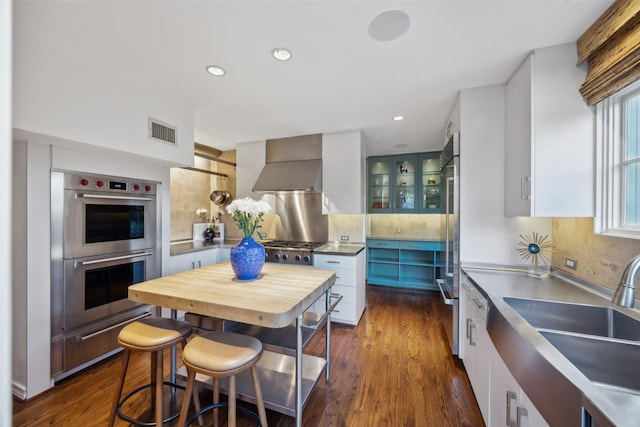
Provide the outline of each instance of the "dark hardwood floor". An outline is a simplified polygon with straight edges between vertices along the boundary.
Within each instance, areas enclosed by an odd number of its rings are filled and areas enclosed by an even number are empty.
[[[367,308],[358,326],[354,328],[336,324],[332,326],[331,383],[326,383],[322,377],[304,409],[303,426],[454,426],[467,427],[484,425],[468,379],[461,362],[450,355],[442,325],[443,315],[439,293],[393,289],[384,287],[367,286]],[[26,402],[14,402],[13,426],[106,426],[121,364],[121,355],[116,355],[60,382],[52,389]],[[125,393],[149,381],[149,358],[133,354],[129,369]],[[125,410],[133,415],[152,416],[146,408],[148,398],[135,396]],[[268,421],[271,426],[287,427],[295,425],[293,418],[268,410]],[[316,335],[307,348],[308,353],[322,355],[324,351],[324,333]],[[200,393],[203,404],[212,400],[210,391],[202,389]],[[239,415],[238,426],[256,425]],[[221,410],[220,426],[226,426],[226,414]],[[213,424],[210,413],[205,419],[207,427]],[[117,419],[116,426],[127,426],[126,422]],[[168,406],[179,405],[180,391],[177,402],[167,402]]]

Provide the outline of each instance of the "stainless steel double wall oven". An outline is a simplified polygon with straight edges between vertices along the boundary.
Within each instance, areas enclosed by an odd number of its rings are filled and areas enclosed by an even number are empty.
[[[160,276],[160,245],[156,230],[157,200],[157,183],[147,181],[82,173],[52,171],[51,178],[52,261],[51,325],[52,349],[52,377],[59,379],[81,368],[88,362],[108,354],[117,348],[117,335],[122,327],[133,320],[151,315],[150,307],[128,300],[128,286]]]

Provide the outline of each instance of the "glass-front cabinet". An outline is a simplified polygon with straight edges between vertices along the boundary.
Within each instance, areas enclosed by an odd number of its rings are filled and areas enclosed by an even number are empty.
[[[368,162],[368,213],[439,213],[441,208],[440,195],[440,179],[439,158],[440,152],[423,153],[389,156],[369,157]]]
[[[440,152],[428,152],[419,155],[419,161],[421,174],[420,177],[421,183],[420,187],[419,208],[419,212],[424,213],[441,213],[441,190],[440,167]]]
[[[418,164],[416,155],[404,155],[402,156],[394,156],[392,161],[393,181],[393,193],[392,208],[394,213],[413,213],[417,212],[417,207],[416,191]]]
[[[369,178],[368,212],[384,213],[388,213],[392,212],[390,200],[391,194],[391,185],[392,181],[391,176],[391,157],[371,157],[368,162]]]

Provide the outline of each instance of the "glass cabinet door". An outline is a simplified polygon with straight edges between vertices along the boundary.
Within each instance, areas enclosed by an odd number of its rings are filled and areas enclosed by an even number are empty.
[[[391,164],[389,156],[381,158],[371,158],[369,162],[369,201],[368,212],[377,212],[381,213],[388,212],[392,210],[390,199],[391,195]]]
[[[419,211],[423,213],[439,213],[442,207],[441,198],[440,164],[439,159],[440,152],[434,152],[430,153],[425,153],[421,155],[419,160],[421,169],[420,180],[421,180],[420,193]]]
[[[393,199],[393,207],[394,212],[405,213],[413,212],[417,211],[416,186],[417,156],[394,156],[392,166],[394,178]]]

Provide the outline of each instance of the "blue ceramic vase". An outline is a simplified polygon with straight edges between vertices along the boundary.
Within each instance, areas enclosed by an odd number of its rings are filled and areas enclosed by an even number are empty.
[[[265,261],[265,250],[263,246],[252,238],[243,238],[239,244],[231,248],[230,253],[230,260],[232,268],[238,279],[243,280],[249,280],[257,278],[260,273]]]

